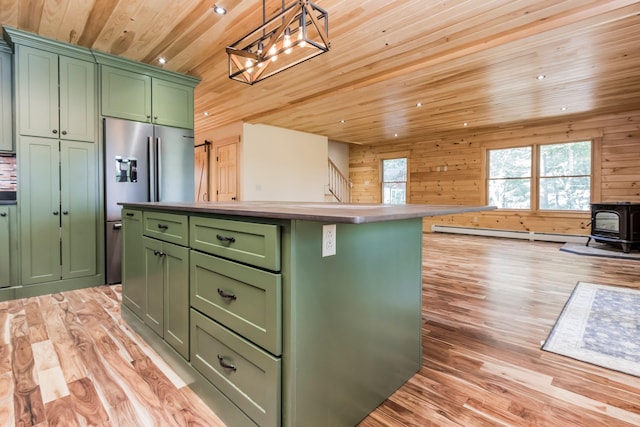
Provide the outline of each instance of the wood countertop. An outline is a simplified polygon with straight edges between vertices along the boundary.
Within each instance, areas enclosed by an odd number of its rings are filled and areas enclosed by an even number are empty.
[[[454,214],[482,211],[496,209],[492,206],[473,206],[422,204],[392,205],[378,204],[351,204],[304,202],[281,202],[237,201],[235,202],[209,202],[177,203],[151,202],[131,203],[127,202],[119,203],[122,207],[210,214],[221,214],[252,217],[284,219],[295,219],[324,222],[351,223],[355,224]]]

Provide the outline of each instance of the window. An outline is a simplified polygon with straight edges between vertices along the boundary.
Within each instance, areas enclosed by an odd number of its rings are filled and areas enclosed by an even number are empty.
[[[591,180],[591,141],[539,145],[502,149],[493,149],[488,151],[488,203],[505,209],[562,210],[590,210]]]
[[[575,143],[553,144],[540,146],[539,208],[545,210],[588,210],[590,206],[591,142],[589,141]]]
[[[382,202],[386,204],[406,204],[407,182],[407,158],[382,159]]]
[[[531,205],[531,173],[532,169],[531,160],[532,147],[523,147],[495,150],[490,150],[489,155],[489,185],[488,189],[489,199],[489,204],[500,208],[521,209],[530,209]]]

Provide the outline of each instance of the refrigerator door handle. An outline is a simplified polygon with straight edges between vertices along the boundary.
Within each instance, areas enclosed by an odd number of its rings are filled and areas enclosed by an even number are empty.
[[[151,201],[155,201],[156,190],[155,192],[156,185],[155,178],[156,174],[155,165],[155,156],[153,142],[151,136],[147,136],[147,141],[148,151],[147,149],[148,163],[147,161],[148,167],[147,171],[148,175],[148,179],[147,200]]]
[[[157,137],[156,140],[156,183],[155,187],[156,197],[156,201],[160,201],[160,191],[162,183],[161,181],[162,173],[162,161],[161,157],[162,147],[161,149],[162,142],[160,137]]]

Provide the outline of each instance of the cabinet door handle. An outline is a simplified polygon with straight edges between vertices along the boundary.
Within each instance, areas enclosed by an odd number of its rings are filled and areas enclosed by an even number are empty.
[[[63,215],[67,215],[70,213],[67,211],[63,211]]]
[[[158,256],[163,257],[167,254],[163,252],[158,250],[155,250],[153,251],[155,256]]]
[[[1,212],[0,215],[0,217],[6,217],[7,215],[7,213],[5,212]]]
[[[231,300],[235,301],[237,298],[235,295],[235,294],[225,292],[225,291],[219,288],[218,287],[217,291],[220,297]]]
[[[62,135],[66,135],[67,133],[68,132],[64,130],[60,133],[62,133]]]
[[[233,237],[227,237],[217,234],[216,236],[217,240],[221,241],[222,242],[234,243],[235,242],[235,238]]]
[[[54,211],[53,214],[55,216],[59,215],[59,212],[58,211]]]
[[[162,224],[158,224],[157,226],[159,229],[166,230],[169,228],[168,225]]]
[[[58,130],[57,129],[53,129],[52,132],[53,134],[57,134],[58,132]]]
[[[218,354],[217,357],[219,361],[220,366],[221,366],[224,368],[229,369],[235,372],[237,369],[235,365],[226,363],[224,360],[223,356],[222,356]]]

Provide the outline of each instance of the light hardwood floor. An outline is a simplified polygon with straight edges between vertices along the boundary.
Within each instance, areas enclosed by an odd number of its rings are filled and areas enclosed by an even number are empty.
[[[561,244],[438,234],[424,236],[423,309],[423,368],[360,424],[360,426],[640,426],[640,379],[539,350],[541,341],[545,339],[577,281],[583,281],[640,288],[640,262],[580,256],[559,251]],[[76,425],[151,426],[161,425],[218,426],[222,424],[184,384],[182,380],[120,319],[120,286],[102,287],[0,303],[0,426],[72,426]]]
[[[640,378],[597,367],[540,350],[541,341],[545,340],[575,285],[580,281],[640,288],[640,261],[574,255],[560,251],[561,244],[480,237],[434,234],[425,236],[423,254],[423,368],[362,423],[361,427],[386,426],[640,426]]]

